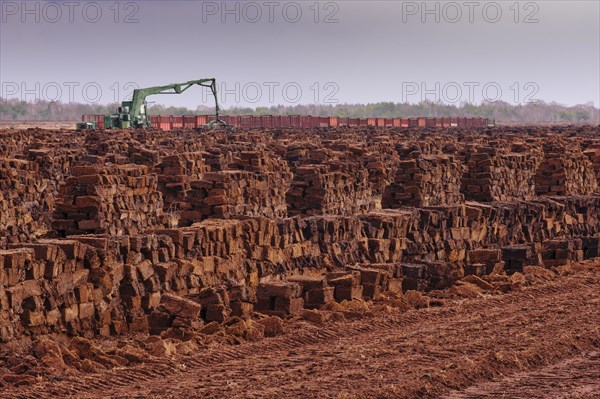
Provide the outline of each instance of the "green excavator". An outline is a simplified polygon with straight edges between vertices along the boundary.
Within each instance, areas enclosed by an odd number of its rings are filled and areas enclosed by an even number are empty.
[[[210,122],[206,127],[210,128],[227,127],[226,123],[220,119],[219,114],[220,109],[218,104],[216,83],[216,79],[212,78],[194,80],[183,83],[172,84],[134,90],[131,101],[123,101],[116,114],[104,116],[104,129],[113,129],[144,128],[151,127],[150,117],[147,113],[147,105],[146,98],[151,95],[160,94],[178,94],[182,93],[192,86],[197,85],[209,88],[214,96],[215,104],[216,118]],[[77,128],[81,130],[93,128],[97,128],[93,122],[86,122],[78,124]]]

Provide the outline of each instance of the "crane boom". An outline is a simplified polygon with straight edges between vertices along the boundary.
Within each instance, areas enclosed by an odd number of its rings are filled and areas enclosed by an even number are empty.
[[[220,110],[217,97],[216,78],[207,78],[205,79],[193,80],[185,82],[139,89],[135,89],[131,101],[123,101],[122,105],[119,109],[117,115],[105,116],[105,128],[127,128],[131,127],[136,128],[150,127],[151,125],[146,108],[146,97],[158,94],[180,94],[195,85],[210,88],[215,101],[216,120],[211,122],[211,124],[218,123],[224,125],[224,122],[220,119],[219,114]]]

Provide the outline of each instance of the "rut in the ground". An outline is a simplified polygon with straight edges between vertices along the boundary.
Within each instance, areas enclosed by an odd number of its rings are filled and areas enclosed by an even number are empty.
[[[477,384],[461,392],[453,392],[443,397],[445,399],[484,399],[488,398],[535,399],[549,398],[564,399],[570,398],[589,399],[595,399],[600,397],[600,352],[595,351],[580,355],[540,369],[521,373],[492,382]]]
[[[591,371],[585,367],[598,367],[597,357],[593,357],[579,368],[561,370],[561,361],[578,356],[586,351],[595,351],[600,345],[600,277],[587,274],[569,277],[499,297],[458,302],[446,307],[396,314],[378,314],[373,318],[297,329],[284,336],[217,350],[197,353],[174,362],[150,364],[81,377],[70,377],[64,380],[20,389],[5,394],[7,398],[105,397],[118,398],[132,397],[189,398],[307,398],[393,398],[434,397],[514,373],[528,372],[535,384],[545,380],[543,368],[549,364],[558,364],[557,383],[571,373],[578,373],[588,379]],[[515,388],[528,380],[515,378]],[[595,388],[582,380],[582,390]],[[493,398],[495,386],[491,385],[488,389]]]

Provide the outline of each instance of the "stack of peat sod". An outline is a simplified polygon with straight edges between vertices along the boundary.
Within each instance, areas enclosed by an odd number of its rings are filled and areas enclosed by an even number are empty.
[[[497,201],[529,200],[535,197],[535,189],[534,178],[536,170],[536,161],[528,154],[511,153],[507,154],[498,154],[496,150],[491,148],[480,148],[478,153],[474,153],[469,156],[467,163],[468,170],[463,177],[463,192],[467,200],[486,202]]]
[[[586,195],[598,192],[598,183],[593,165],[589,158],[582,153],[578,147],[574,149],[569,146],[560,146],[548,145],[544,147],[544,158],[539,166],[535,177],[536,191],[538,195],[558,196],[571,195]]]
[[[400,162],[393,181],[384,191],[381,205],[385,208],[396,208],[404,206],[427,207],[441,205],[452,205],[464,202],[464,196],[460,193],[462,173],[461,164],[451,156],[442,155],[438,156],[421,156],[415,159],[406,160]]]
[[[14,159],[0,159],[0,248],[5,248],[9,243],[24,242],[29,242],[47,233],[50,227],[50,218],[54,200],[52,188],[47,180],[42,178],[37,164],[29,161]]]
[[[332,162],[322,165],[303,165],[293,169],[294,177],[287,195],[288,212],[290,216],[299,215],[319,215],[323,214],[350,215],[367,211],[372,208],[371,192],[367,170],[363,168],[353,171],[348,168],[354,165]]]
[[[125,165],[103,166],[99,165],[82,165],[74,167],[72,171],[72,176],[67,179],[62,198],[56,205],[53,226],[59,235],[96,234],[125,235],[138,233],[150,228],[163,226],[163,204],[162,195],[157,189],[157,175],[150,175],[146,166],[129,164]]]

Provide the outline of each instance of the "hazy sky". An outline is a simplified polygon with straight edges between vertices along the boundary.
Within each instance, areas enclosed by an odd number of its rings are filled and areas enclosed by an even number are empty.
[[[600,1],[459,1],[455,2],[357,1],[241,1],[99,1],[95,2],[63,1],[2,1],[0,27],[0,77],[3,97],[103,103],[123,100],[134,84],[140,88],[215,76],[227,91],[221,98],[226,106],[245,106],[316,103],[441,100],[447,102],[480,101],[484,98],[520,103],[535,99],[573,105],[591,101],[600,107]],[[212,105],[210,99],[195,87],[182,95],[151,97],[151,102],[195,108],[199,104]]]

